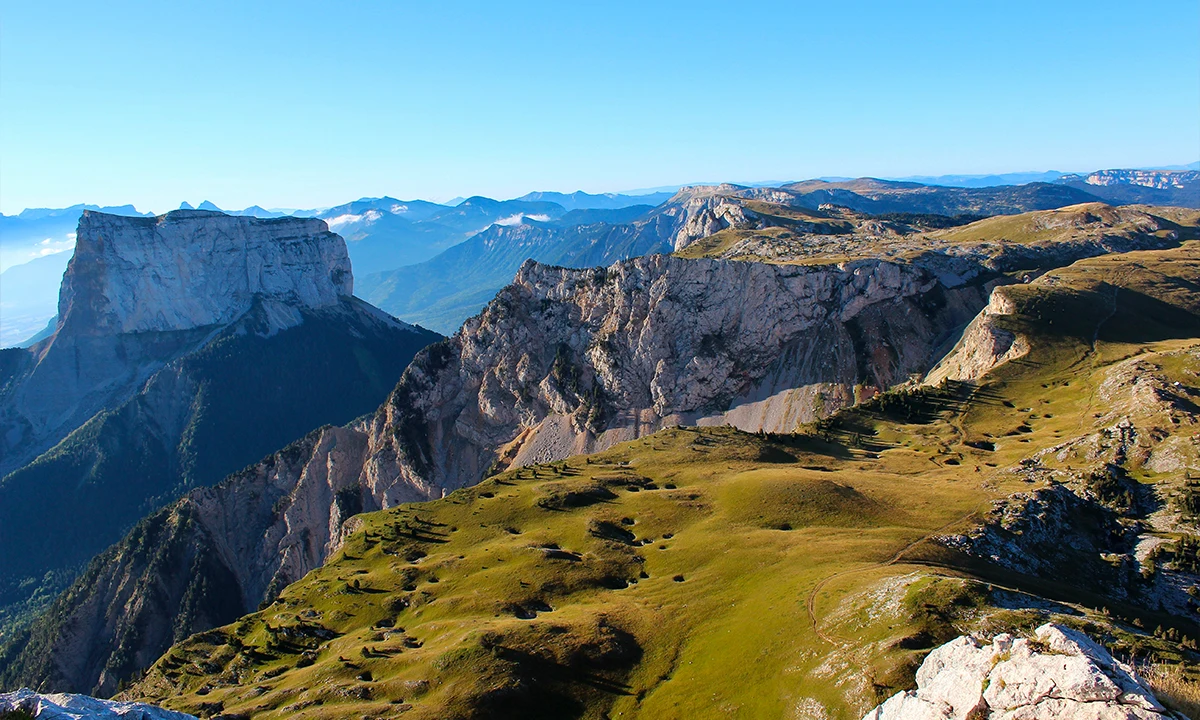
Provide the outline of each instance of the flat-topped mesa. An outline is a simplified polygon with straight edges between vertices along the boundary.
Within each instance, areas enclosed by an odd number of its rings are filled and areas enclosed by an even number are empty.
[[[75,252],[62,281],[59,303],[59,332],[101,335],[136,332],[182,330],[231,322],[251,308],[256,296],[265,301],[276,301],[290,308],[320,308],[332,306],[353,292],[351,265],[344,240],[319,219],[290,217],[270,219],[228,216],[217,212],[180,210],[152,218],[126,217],[85,210],[78,226]]]

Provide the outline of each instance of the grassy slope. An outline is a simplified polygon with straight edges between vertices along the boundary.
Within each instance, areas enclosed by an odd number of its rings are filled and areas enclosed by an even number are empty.
[[[993,499],[1030,487],[1009,469],[1037,450],[1091,430],[1103,402],[1097,388],[1111,364],[1138,352],[1192,385],[1200,363],[1178,356],[1200,336],[1200,246],[1190,242],[1181,249],[1091,259],[1052,274],[1057,279],[1007,289],[1021,311],[1010,321],[1034,346],[1028,357],[1001,367],[977,393],[932,395],[912,413],[854,411],[809,436],[765,438],[719,428],[669,430],[592,457],[502,475],[438,501],[362,516],[362,527],[328,564],[287,589],[275,605],[226,628],[197,636],[169,651],[134,692],[178,709],[251,713],[256,718],[433,717],[788,717],[825,708],[832,718],[856,718],[880,697],[907,685],[921,652],[966,628],[1005,629],[1039,622],[1038,612],[1000,609],[984,584],[963,578],[982,571],[996,585],[1016,583],[1074,607],[1076,623],[1102,623],[1124,642],[1179,659],[1178,647],[1130,634],[1089,609],[1100,605],[1086,581],[1035,582],[964,562],[926,539],[973,524]],[[1152,627],[1164,618],[1113,603],[1112,607]],[[1179,473],[1140,479],[1170,485]],[[993,452],[967,444],[987,440]]]
[[[1127,235],[1140,232],[1159,233],[1179,232],[1182,228],[1173,227],[1177,224],[1194,228],[1200,220],[1200,212],[1182,208],[1137,206],[1115,207],[1099,203],[1089,203],[1021,215],[995,216],[963,226],[930,233],[931,238],[955,244],[978,242],[1012,242],[1016,243],[1053,242],[1079,238],[1082,232],[1086,235]],[[1166,221],[1163,229],[1153,229],[1147,214]]]

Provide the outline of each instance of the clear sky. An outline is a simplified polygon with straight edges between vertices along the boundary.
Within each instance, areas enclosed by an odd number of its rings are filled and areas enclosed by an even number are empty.
[[[854,2],[431,2],[75,2],[0,0],[0,211],[88,202],[162,211],[206,199],[226,208],[326,206],[362,196],[445,199],[457,195],[515,196],[534,189],[608,191],[698,181],[791,180],[823,175],[874,176],[1151,166],[1200,160],[1200,3],[1195,0],[1139,2],[991,0]]]

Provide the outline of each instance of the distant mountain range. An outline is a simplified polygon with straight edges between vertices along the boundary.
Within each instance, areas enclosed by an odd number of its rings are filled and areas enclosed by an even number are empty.
[[[567,210],[588,209],[614,209],[637,205],[648,205],[655,206],[667,200],[674,194],[674,190],[635,195],[607,193],[603,194],[590,194],[580,191],[572,193],[548,192],[533,192],[516,199],[524,201],[540,201],[553,202],[560,205]]]
[[[572,266],[591,258],[623,259],[630,256],[614,249],[599,251],[589,244],[644,231],[610,228],[637,223],[653,208],[669,204],[677,193],[659,189],[623,193],[535,192],[504,202],[477,196],[444,204],[388,197],[366,198],[321,210],[296,210],[287,214],[321,219],[345,238],[359,284],[357,293],[405,319],[449,333],[509,280],[525,257]],[[1108,170],[1085,174],[1063,174],[1055,171],[985,175],[926,176],[898,181],[867,178],[810,180],[797,183],[728,185],[746,197],[786,196],[781,202],[815,210],[822,204],[841,205],[862,213],[928,213],[946,215],[1008,214],[1092,202],[1200,207],[1200,172],[1181,170]],[[16,216],[0,216],[0,341],[0,346],[17,345],[42,329],[55,314],[54,291],[68,260],[77,215],[92,206],[79,205],[59,210],[27,210]],[[227,212],[206,200],[196,207],[237,216],[278,217],[285,213],[256,206]],[[666,237],[650,242],[640,233],[638,242],[624,246],[628,252],[656,252],[672,243]],[[107,209],[115,214],[141,215],[131,206]],[[520,225],[537,226],[537,231],[490,230]],[[601,223],[611,227],[574,230]],[[43,255],[54,258],[30,263]],[[482,233],[477,242],[463,245]]]
[[[1065,174],[1058,171],[1048,171],[1040,172],[1033,171],[1027,172],[996,174],[976,174],[929,176],[910,176],[887,179],[904,182],[912,182],[929,185],[976,188],[1003,185],[1018,185],[1036,182],[1054,182]]]

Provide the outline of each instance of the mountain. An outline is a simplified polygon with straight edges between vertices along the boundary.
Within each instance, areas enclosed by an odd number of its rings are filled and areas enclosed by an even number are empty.
[[[253,205],[240,211],[226,213],[231,215],[250,216],[260,218],[282,217],[285,213],[267,210],[257,205]]]
[[[505,225],[515,224],[527,219],[544,222],[554,220],[564,213],[565,209],[553,202],[537,202],[518,200],[499,201],[479,196],[473,196],[452,207],[442,210],[429,219],[443,226],[452,228],[467,237],[482,231],[494,224]]]
[[[527,217],[542,221],[558,219],[565,212],[561,206],[546,202],[500,201],[477,197],[470,198],[452,207],[420,201],[401,201],[385,197],[376,199],[365,199],[323,211],[316,216],[328,221],[330,228],[346,236],[352,262],[359,277],[425,261],[495,224],[515,224]]]
[[[231,210],[227,210],[220,208],[210,201],[206,200],[194,207],[185,201],[180,205],[180,209],[185,210],[195,209],[214,212],[219,212],[233,216],[248,216],[262,218],[283,217],[287,213],[266,210],[259,206],[255,205],[239,211]]]
[[[1193,170],[1181,171],[1147,170],[1104,170],[1085,175],[1066,175],[1056,181],[1060,184],[1083,190],[1114,204],[1139,204],[1171,205],[1194,208],[1200,208],[1200,171]]]
[[[345,548],[354,514],[445,496],[447,513],[468,512],[452,493],[502,471],[518,479],[526,468],[590,452],[648,452],[642,443],[620,445],[681,424],[789,434],[931,370],[949,352],[943,377],[952,382],[972,381],[1018,354],[992,322],[977,319],[997,302],[995,285],[1093,256],[1174,245],[1196,234],[1194,216],[1188,226],[1146,213],[1119,233],[1091,229],[1014,244],[982,239],[964,227],[962,237],[929,248],[923,235],[912,240],[913,254],[888,261],[871,258],[798,266],[787,258],[755,262],[646,256],[603,267],[574,270],[526,262],[513,282],[451,338],[419,352],[388,399],[374,414],[343,427],[324,427],[210,489],[197,490],[149,518],[100,558],[8,654],[10,671],[5,681],[105,692],[161,655],[172,640],[222,624],[256,608]],[[694,440],[684,432],[663,468],[683,463]],[[730,453],[772,457],[771,443],[749,450],[735,437]],[[69,660],[75,647],[94,648],[84,661]],[[510,526],[532,526],[550,521],[539,515]],[[661,488],[675,476],[660,474],[654,482]],[[954,344],[965,326],[967,347]],[[1185,274],[1191,265],[1163,266]]]
[[[992,174],[942,175],[938,176],[912,176],[893,179],[900,182],[911,182],[926,185],[974,188],[1009,185],[1021,185],[1035,182],[1052,183],[1062,177],[1063,173],[1056,171],[1040,171],[1023,172]]]
[[[420,262],[463,239],[457,232],[435,223],[423,224],[446,207],[423,201],[401,201],[386,196],[381,198],[366,198],[327,209],[314,216],[326,220],[332,230],[340,233],[346,238],[352,261],[360,278],[369,273]]]
[[[580,191],[572,193],[548,192],[531,192],[517,199],[521,201],[534,202],[544,201],[556,203],[568,211],[594,209],[615,209],[638,205],[646,205],[655,206],[669,199],[674,192],[659,192],[642,195],[625,195],[613,193],[591,194]]]
[[[631,223],[648,216],[654,207],[650,205],[644,205],[640,204],[611,209],[577,209],[569,211],[552,223],[562,227],[572,227],[582,225],[588,225],[601,222],[612,224],[622,224]]]
[[[0,620],[20,611],[46,577],[51,586],[67,580],[96,553],[120,538],[137,520],[193,487],[210,485],[319,425],[347,422],[374,407],[387,394],[414,353],[439,336],[399,322],[352,296],[353,281],[343,240],[318,220],[237,218],[206,211],[177,211],[155,218],[128,218],[86,211],[79,223],[75,252],[62,280],[57,327],[52,336],[29,347],[0,352],[0,547]],[[40,532],[50,506],[58,529],[51,535]]]
[[[1194,467],[1200,302],[1193,279],[1200,270],[1196,240],[1150,235],[1140,241],[1158,247],[1082,258],[1024,282],[1001,267],[958,290],[989,299],[943,355],[914,327],[950,308],[949,288],[922,279],[922,267],[867,261],[802,266],[655,257],[627,261],[598,274],[529,265],[520,279],[459,336],[422,354],[360,442],[336,438],[349,456],[366,447],[371,484],[342,475],[333,487],[360,487],[364,510],[385,477],[442,478],[487,433],[518,426],[512,464],[478,485],[441,496],[437,482],[419,488],[436,498],[351,519],[325,564],[286,588],[262,609],[173,646],[125,696],[176,708],[283,718],[316,708],[327,718],[402,714],[406,717],[709,717],[730,707],[749,717],[860,717],[894,694],[911,689],[923,657],[961,634],[1028,634],[1048,621],[1085,633],[1114,657],[1136,658],[1149,678],[1169,671],[1187,689],[1180,663],[1194,664],[1197,567],[1189,468]],[[813,371],[829,364],[867,365],[862,403],[789,428],[783,413],[756,416],[783,421],[785,433],[746,432],[720,423],[749,417],[728,411],[710,416],[713,426],[653,422],[659,410],[565,414],[601,377],[606,399],[643,391],[665,409],[722,395],[720,386],[755,385],[760,361],[790,334],[815,348]],[[221,503],[209,492],[146,531],[233,548],[205,517],[263,515],[274,499]],[[902,375],[920,348],[971,372],[930,385],[915,380],[869,398],[872,375],[886,369]],[[347,458],[320,459],[338,433],[311,436],[254,471],[265,479],[293,473],[296,467],[347,469]],[[200,546],[138,543],[113,550],[130,575],[97,570],[92,588],[131,585],[159,548]],[[1028,680],[1025,650],[987,659],[979,675],[997,672],[987,698]],[[827,332],[875,317],[879,324],[850,333],[851,350],[771,310],[825,314]],[[1044,631],[1030,650],[1049,655],[1045,678],[1080,654]],[[613,427],[636,427],[596,454],[574,457]],[[247,472],[219,488],[249,500],[256,483]],[[833,371],[819,392],[833,398],[854,376]],[[574,421],[597,424],[590,441],[571,443]],[[536,423],[538,405],[554,398],[560,420]],[[553,326],[566,333],[547,368],[551,339],[536,332]],[[78,626],[64,601],[58,628]],[[784,337],[743,334],[757,323]],[[348,491],[337,511],[359,509]],[[69,642],[47,626],[40,638]],[[1168,686],[1149,683],[1163,700]]]

